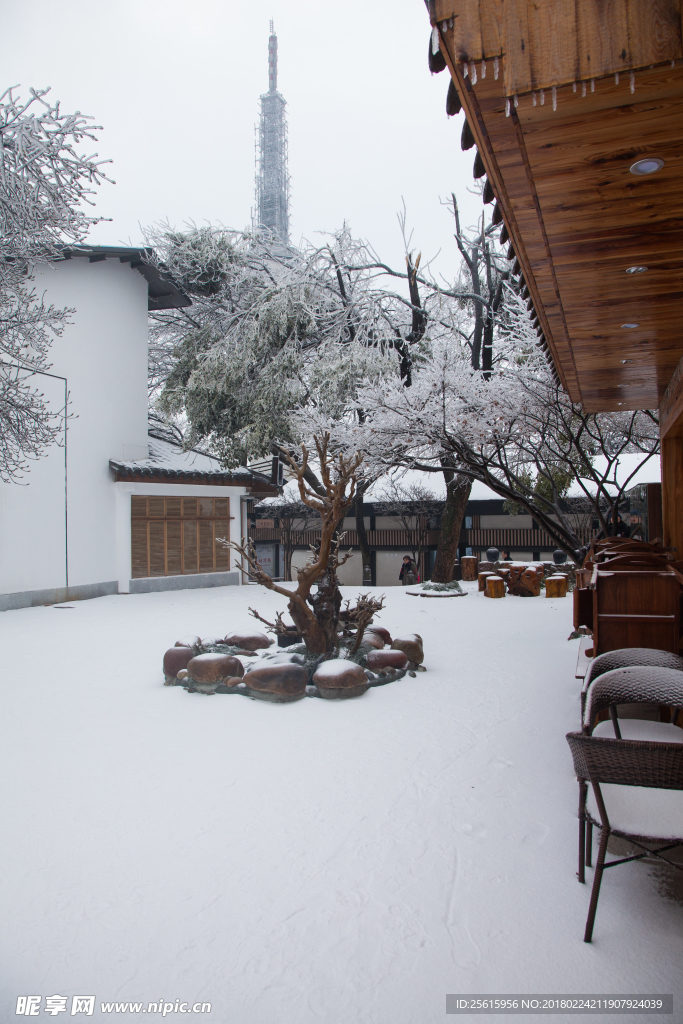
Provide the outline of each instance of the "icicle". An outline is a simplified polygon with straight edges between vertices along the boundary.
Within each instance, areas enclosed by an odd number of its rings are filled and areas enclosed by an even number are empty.
[[[516,94],[514,94],[514,105],[516,109],[518,106],[518,95]]]
[[[494,79],[496,80],[498,79],[499,71],[499,60],[497,55],[494,59]]]
[[[449,29],[453,29],[454,24],[454,20],[451,16],[448,21],[448,25]]]
[[[674,68],[675,66],[675,61],[676,60],[672,59],[670,64],[671,68]]]
[[[432,32],[432,54],[436,55],[435,54],[439,52],[440,46],[438,27],[434,25]]]
[[[468,66],[466,62],[463,66],[463,77],[466,78],[468,77]]]
[[[470,75],[473,85],[476,85],[477,79],[476,65],[473,61],[470,65]]]
[[[545,102],[545,93],[543,89],[541,89],[540,92],[540,104],[543,106]]]
[[[575,94],[577,91],[577,84],[575,81],[572,83],[573,91]]]
[[[448,22],[444,19],[441,26],[442,32],[446,33],[448,29]]]
[[[557,111],[557,90],[554,85],[552,88],[552,99],[553,111]]]
[[[595,90],[595,79],[591,79],[591,92],[593,93]]]
[[[633,71],[631,71],[630,74],[630,90],[632,94],[635,92],[635,76]]]
[[[506,100],[506,117],[510,116],[511,109],[510,100],[508,97]]]
[[[534,92],[532,92],[532,103],[534,107],[537,105],[536,93]]]
[[[586,97],[586,85],[585,80],[582,84],[581,93],[582,97]]]
[[[482,79],[486,79],[486,65],[485,60],[482,60],[481,69],[481,75]]]
[[[619,83],[620,77],[618,72],[616,73],[615,74],[615,84],[618,85]]]

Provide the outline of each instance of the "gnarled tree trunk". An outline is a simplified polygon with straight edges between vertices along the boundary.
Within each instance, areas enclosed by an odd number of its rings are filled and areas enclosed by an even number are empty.
[[[441,530],[434,567],[432,571],[432,582],[449,583],[452,579],[462,523],[473,481],[444,466],[444,475],[447,485],[447,495],[443,513]]]

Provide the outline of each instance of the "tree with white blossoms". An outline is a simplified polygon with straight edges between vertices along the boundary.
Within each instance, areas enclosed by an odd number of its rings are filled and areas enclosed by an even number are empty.
[[[445,452],[450,453],[463,475],[488,485],[494,492],[524,509],[571,557],[580,557],[581,541],[564,497],[569,481],[578,484],[606,532],[611,513],[616,510],[636,472],[659,451],[659,433],[656,415],[649,411],[589,414],[572,401],[557,381],[538,344],[531,317],[520,297],[509,288],[506,295],[505,324],[498,343],[498,364],[487,380],[464,356],[461,347],[442,339],[433,345],[432,357],[416,377],[409,392],[387,379],[360,389],[359,400],[367,411],[365,424],[348,428],[346,444],[363,448],[371,464],[404,467],[438,473]],[[619,470],[624,455],[637,455],[637,464],[626,474]]]
[[[94,140],[92,120],[78,112],[66,115],[46,98],[49,90],[30,90],[28,99],[20,98],[13,87],[0,96],[0,481],[17,482],[27,470],[30,461],[40,458],[53,443],[60,444],[67,410],[48,407],[36,379],[49,370],[48,356],[52,339],[62,333],[72,310],[55,308],[34,291],[31,274],[35,264],[59,258],[64,246],[82,242],[90,226],[102,218],[88,216],[82,208],[105,176],[96,155],[84,156],[75,149],[85,140]]]

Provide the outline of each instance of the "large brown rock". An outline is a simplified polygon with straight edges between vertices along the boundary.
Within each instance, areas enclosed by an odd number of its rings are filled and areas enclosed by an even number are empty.
[[[388,630],[382,627],[373,626],[366,629],[365,634],[369,633],[373,633],[380,637],[383,640],[384,644],[392,644],[392,639],[391,635]]]
[[[407,655],[401,650],[374,650],[369,652],[366,658],[367,667],[373,671],[379,671],[383,669],[392,668],[402,669],[407,667],[409,659]]]
[[[261,649],[268,649],[275,641],[262,634],[232,633],[225,636],[225,644],[239,647],[245,650],[254,651]]]
[[[163,669],[165,676],[175,678],[180,670],[186,669],[190,660],[194,657],[194,653],[191,647],[176,646],[166,651],[163,660]]]
[[[308,672],[304,667],[294,664],[283,663],[258,667],[246,673],[242,681],[251,692],[252,696],[262,699],[283,702],[296,700],[305,696],[308,679]]]
[[[418,665],[422,664],[424,657],[423,644],[421,636],[417,634],[414,634],[403,637],[398,637],[392,642],[391,649],[403,651],[414,665]]]
[[[362,642],[368,646],[372,647],[377,650],[381,650],[385,646],[385,642],[383,638],[377,634],[365,630],[363,635]]]
[[[313,675],[313,681],[316,685],[321,696],[328,699],[335,699],[358,696],[365,692],[368,687],[368,681],[363,668],[355,662],[344,659],[331,659],[320,664]]]
[[[241,662],[235,657],[218,653],[205,653],[191,659],[186,666],[189,676],[198,683],[217,683],[229,677],[243,677],[244,669]]]

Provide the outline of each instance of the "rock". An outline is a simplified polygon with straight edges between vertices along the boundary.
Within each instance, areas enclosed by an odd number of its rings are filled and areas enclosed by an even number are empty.
[[[306,669],[299,665],[288,663],[281,664],[271,664],[255,667],[245,675],[242,681],[250,692],[251,696],[261,699],[277,702],[287,702],[297,700],[305,696],[308,679],[308,673]]]
[[[388,630],[382,627],[368,627],[366,630],[366,636],[368,632],[376,634],[382,639],[385,644],[392,644],[392,638]]]
[[[166,677],[176,678],[180,669],[186,669],[190,660],[194,657],[194,653],[191,647],[180,646],[176,646],[166,651],[163,660],[163,670]]]
[[[175,646],[178,647],[192,647],[198,644],[201,644],[201,638],[196,635],[189,635],[182,639],[183,640],[176,641]]]
[[[420,665],[424,659],[423,645],[421,636],[417,634],[413,634],[400,638],[395,638],[391,646],[391,650],[396,650],[403,651],[414,665]]]
[[[187,665],[187,672],[195,682],[201,684],[211,684],[220,682],[229,677],[243,677],[244,669],[241,662],[235,657],[218,653],[206,653],[192,658]]]
[[[336,699],[359,696],[368,689],[368,681],[364,669],[355,662],[345,659],[331,659],[320,664],[313,675],[313,683],[317,686],[321,697],[328,699]]]
[[[227,677],[219,683],[217,685],[214,692],[218,694],[223,694],[239,692],[239,689],[243,688],[243,679],[236,677]]]
[[[380,651],[385,645],[384,639],[378,634],[365,630],[362,639],[362,643],[372,647]]]
[[[239,647],[245,650],[254,651],[261,649],[268,649],[275,641],[262,634],[231,633],[224,638],[225,643],[229,645]]]
[[[368,653],[366,659],[367,667],[374,671],[390,668],[405,669],[409,660],[407,655],[401,650],[375,650]]]
[[[183,680],[187,678],[188,678],[188,673],[187,669],[181,669],[177,674],[177,679],[179,680]]]

